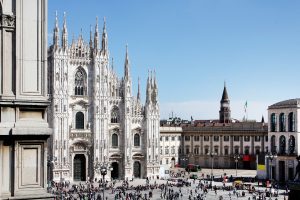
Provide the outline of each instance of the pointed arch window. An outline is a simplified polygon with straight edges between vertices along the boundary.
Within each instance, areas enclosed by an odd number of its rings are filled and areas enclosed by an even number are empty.
[[[111,114],[111,123],[119,123],[119,109],[116,107],[112,109]]]
[[[77,112],[76,115],[75,119],[76,118],[75,122],[76,120],[76,127],[75,125],[76,129],[84,129],[84,114],[81,112]]]
[[[139,147],[140,145],[140,136],[137,132],[134,136],[134,145],[135,147]]]
[[[112,133],[112,147],[118,147],[118,136],[115,132],[113,135]]]
[[[86,95],[86,75],[83,69],[79,68],[76,73],[75,76],[75,95],[81,96]]]
[[[288,128],[289,132],[294,132],[295,130],[295,120],[294,113],[292,112],[290,112],[288,116]]]

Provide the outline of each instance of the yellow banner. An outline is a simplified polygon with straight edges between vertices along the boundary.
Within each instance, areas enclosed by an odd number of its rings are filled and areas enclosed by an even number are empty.
[[[257,170],[266,170],[266,169],[265,165],[257,165]]]

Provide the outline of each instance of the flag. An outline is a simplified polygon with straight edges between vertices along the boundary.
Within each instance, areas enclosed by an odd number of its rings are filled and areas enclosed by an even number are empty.
[[[247,102],[246,100],[244,107],[245,112],[246,114],[247,108]]]

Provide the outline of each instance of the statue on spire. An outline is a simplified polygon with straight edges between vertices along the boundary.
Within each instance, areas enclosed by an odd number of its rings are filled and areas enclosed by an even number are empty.
[[[59,46],[59,30],[58,19],[57,10],[55,13],[55,26],[53,32],[53,44],[55,49],[57,49]]]
[[[66,21],[66,12],[64,12],[64,19],[62,33],[62,48],[65,49],[67,48],[68,44],[68,35]]]

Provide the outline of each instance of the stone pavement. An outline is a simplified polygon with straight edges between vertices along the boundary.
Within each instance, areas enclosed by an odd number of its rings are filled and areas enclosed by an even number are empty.
[[[217,195],[214,190],[209,189],[207,194],[205,196],[204,200],[219,200],[221,195],[224,200],[230,199],[251,200],[255,199],[255,194],[250,194],[247,190],[243,190],[245,193],[244,197],[233,195],[233,191],[229,191],[217,190]],[[181,187],[169,186],[168,190],[170,189],[178,193],[180,189],[183,196],[178,199],[183,199],[188,200],[192,190],[191,200],[195,195],[195,190],[197,190],[197,193],[204,194],[201,190],[196,188],[200,180],[195,181],[191,179],[187,179],[192,185],[188,187],[185,186]],[[213,173],[215,177],[219,177],[225,173],[229,176],[235,177],[236,172],[235,169],[214,169]],[[240,177],[253,177],[257,174],[255,170],[238,170],[237,174],[239,178]],[[146,185],[146,179],[134,179],[133,181],[129,181],[129,187],[131,186]],[[157,200],[166,199],[161,197],[162,193],[161,189],[155,189],[152,191],[153,195],[152,200]],[[283,200],[288,198],[284,196],[284,190],[278,190],[279,196],[270,198],[267,196],[266,200],[272,199],[273,200]],[[112,193],[112,190],[104,190],[105,199],[115,199],[116,192]],[[211,169],[203,169],[199,172],[193,172],[192,174],[197,174],[200,178],[203,172],[204,177],[211,174]],[[150,179],[150,184],[163,184],[170,183],[172,180],[164,180]],[[256,183],[252,183],[256,190],[263,192],[267,189],[262,187],[257,187],[257,182]],[[114,188],[119,187],[117,186],[122,186],[123,180],[117,180]],[[212,184],[220,187],[221,188],[223,184],[222,182],[213,182]],[[149,198],[149,190],[145,191],[140,191],[143,197],[146,193]],[[176,168],[177,169],[171,169],[172,172],[184,171],[184,169],[180,169]],[[133,193],[136,191],[130,190],[126,190],[126,193]],[[185,173],[185,177],[183,178],[188,178],[191,174]],[[226,183],[225,186],[232,186],[232,183]],[[98,187],[100,183],[94,183],[94,186]],[[239,190],[238,189],[239,194],[242,194],[242,190]],[[100,194],[102,198],[102,190],[99,194]]]
[[[205,200],[218,200],[221,196],[225,199],[232,199],[249,200],[249,199],[253,200],[256,195],[255,194],[251,194],[246,190],[244,190],[246,196],[244,197],[233,195],[233,191],[227,191],[217,190],[217,195],[213,190],[208,190],[208,192],[205,196]],[[180,187],[183,194],[182,198],[178,198],[187,200],[192,189],[193,193],[192,197],[195,195],[195,191],[196,187],[200,180],[196,180],[194,185],[192,178],[188,180],[192,183],[190,187]],[[213,173],[215,177],[219,177],[225,173],[229,176],[232,175],[234,178],[237,170],[233,169],[213,169]],[[257,171],[253,170],[238,170],[237,173],[238,177],[255,177]],[[129,186],[146,185],[146,179],[137,179],[129,182]],[[284,197],[284,190],[278,190],[279,196],[277,197],[265,198],[268,200],[270,199],[275,200],[275,199],[282,200],[287,199],[288,196]],[[197,174],[199,178],[203,172],[204,177],[211,174],[211,169],[203,169],[199,172],[192,172],[191,174]],[[153,192],[153,200],[161,200],[161,190],[156,188]],[[150,184],[154,184],[155,181],[158,184],[165,184],[168,180],[156,180],[158,179],[150,180]],[[110,199],[114,199],[114,194],[110,191],[106,190],[104,195]],[[261,187],[257,187],[257,182],[255,183],[251,183],[255,186],[256,190],[263,192],[266,188]],[[172,172],[184,171],[184,169],[177,168],[175,169],[171,169]],[[222,182],[213,182],[211,185],[222,186]],[[179,191],[179,187],[168,187],[177,192]],[[118,181],[115,186],[121,186],[122,181]],[[149,191],[142,191],[141,194],[149,194]],[[226,183],[226,186],[231,186],[233,183]],[[185,177],[188,178],[190,174],[186,173]],[[203,193],[198,188],[198,193]],[[242,190],[237,191],[241,194]]]

